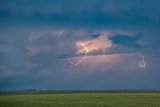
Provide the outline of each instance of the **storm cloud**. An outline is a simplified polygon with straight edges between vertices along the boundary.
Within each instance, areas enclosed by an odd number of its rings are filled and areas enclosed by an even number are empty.
[[[158,0],[113,0],[61,0],[47,0],[43,1],[35,0],[1,0],[0,3],[0,90],[12,90],[34,88],[63,89],[143,89],[158,89],[160,88],[158,75],[160,74],[159,62],[160,32],[159,30],[160,26],[160,1]],[[75,62],[83,58],[85,55],[85,59],[79,65],[75,66],[71,64],[67,59],[70,58]],[[145,56],[146,68],[141,68],[137,65],[142,61],[142,56]],[[102,39],[102,35],[107,33],[107,37]],[[85,42],[85,46],[81,44]]]

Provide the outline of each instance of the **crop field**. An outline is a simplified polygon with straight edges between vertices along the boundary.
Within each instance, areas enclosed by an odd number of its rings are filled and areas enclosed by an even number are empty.
[[[160,93],[126,93],[120,92],[116,93],[102,92],[101,93],[95,92],[83,92],[71,93],[73,92],[67,93],[44,93],[46,92],[40,93],[34,93],[30,92],[32,93],[1,93],[0,96],[0,107],[160,107]]]

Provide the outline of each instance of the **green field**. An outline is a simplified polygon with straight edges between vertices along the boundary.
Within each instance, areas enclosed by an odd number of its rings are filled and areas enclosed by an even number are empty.
[[[28,93],[30,94],[22,93],[0,94],[0,107],[160,107],[160,93],[106,93],[104,92],[100,93],[92,92],[94,93],[89,93],[85,92],[87,93]]]

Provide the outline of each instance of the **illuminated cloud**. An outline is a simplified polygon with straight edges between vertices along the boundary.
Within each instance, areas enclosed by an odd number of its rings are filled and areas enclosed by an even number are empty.
[[[29,40],[27,50],[27,55],[28,55],[26,63],[26,67],[30,69],[40,69],[45,67],[45,65],[52,66],[53,62],[57,62],[57,61],[62,59],[68,61],[67,63],[72,65],[78,65],[83,63],[87,61],[90,62],[88,59],[92,59],[93,62],[95,57],[96,60],[102,60],[103,58],[107,60],[105,62],[110,61],[106,58],[112,55],[116,55],[136,52],[136,48],[129,48],[122,45],[124,44],[120,42],[116,42],[120,39],[127,38],[127,39],[123,40],[129,44],[138,40],[140,39],[136,39],[141,37],[137,36],[133,36],[133,37],[128,35],[126,36],[121,36],[120,34],[114,35],[110,35],[106,32],[103,32],[98,34],[94,34],[94,32],[88,32],[84,30],[73,31],[71,30],[67,30],[61,29],[63,30],[56,30],[41,32],[34,32],[29,35]],[[93,35],[99,35],[97,36],[92,37],[94,36]],[[106,57],[103,56],[107,55],[106,56]],[[111,60],[110,63],[112,63]],[[96,65],[99,66],[101,65]]]
[[[109,49],[112,45],[111,41],[109,41],[107,33],[104,34],[100,34],[100,36],[101,37],[97,38],[91,40],[79,41],[76,42],[76,53],[78,56],[82,54],[83,55],[85,55],[80,58],[79,60],[79,57],[77,62],[71,60],[74,58],[68,58],[69,62],[74,65],[78,65],[79,64],[89,56],[85,56],[89,54],[91,55],[94,54],[92,53],[96,51],[97,52],[102,51],[102,54],[105,54],[108,47]]]
[[[160,13],[159,15],[160,7],[160,0],[90,0],[71,0],[69,3],[68,0],[47,0],[43,1],[37,0],[0,0],[0,18],[1,22],[0,29],[0,86],[0,90],[11,89],[42,88],[57,89],[95,89],[136,89],[141,88],[156,89],[160,89],[160,81],[159,77],[160,73],[159,60],[160,48],[160,41],[159,37],[160,31],[158,28],[160,28]],[[107,31],[107,35],[104,37],[103,33]],[[140,71],[147,71],[145,72],[138,72]]]
[[[105,51],[112,46],[112,42],[108,39],[108,35],[106,34],[101,34],[100,37],[95,39],[83,41],[77,41],[76,44],[77,52],[78,50],[77,54],[82,53],[83,53],[83,48],[87,48],[87,52],[88,51],[87,53],[91,53],[94,51],[100,50],[104,50]],[[85,54],[85,51],[84,52]]]

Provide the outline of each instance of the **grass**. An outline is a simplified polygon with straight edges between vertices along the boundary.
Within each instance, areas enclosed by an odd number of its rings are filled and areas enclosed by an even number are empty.
[[[87,92],[83,93],[79,92],[77,93],[73,93],[69,92],[71,93],[22,93],[0,94],[0,107],[160,107],[160,93],[116,93],[108,93],[102,92],[104,93],[92,92],[94,93]]]

